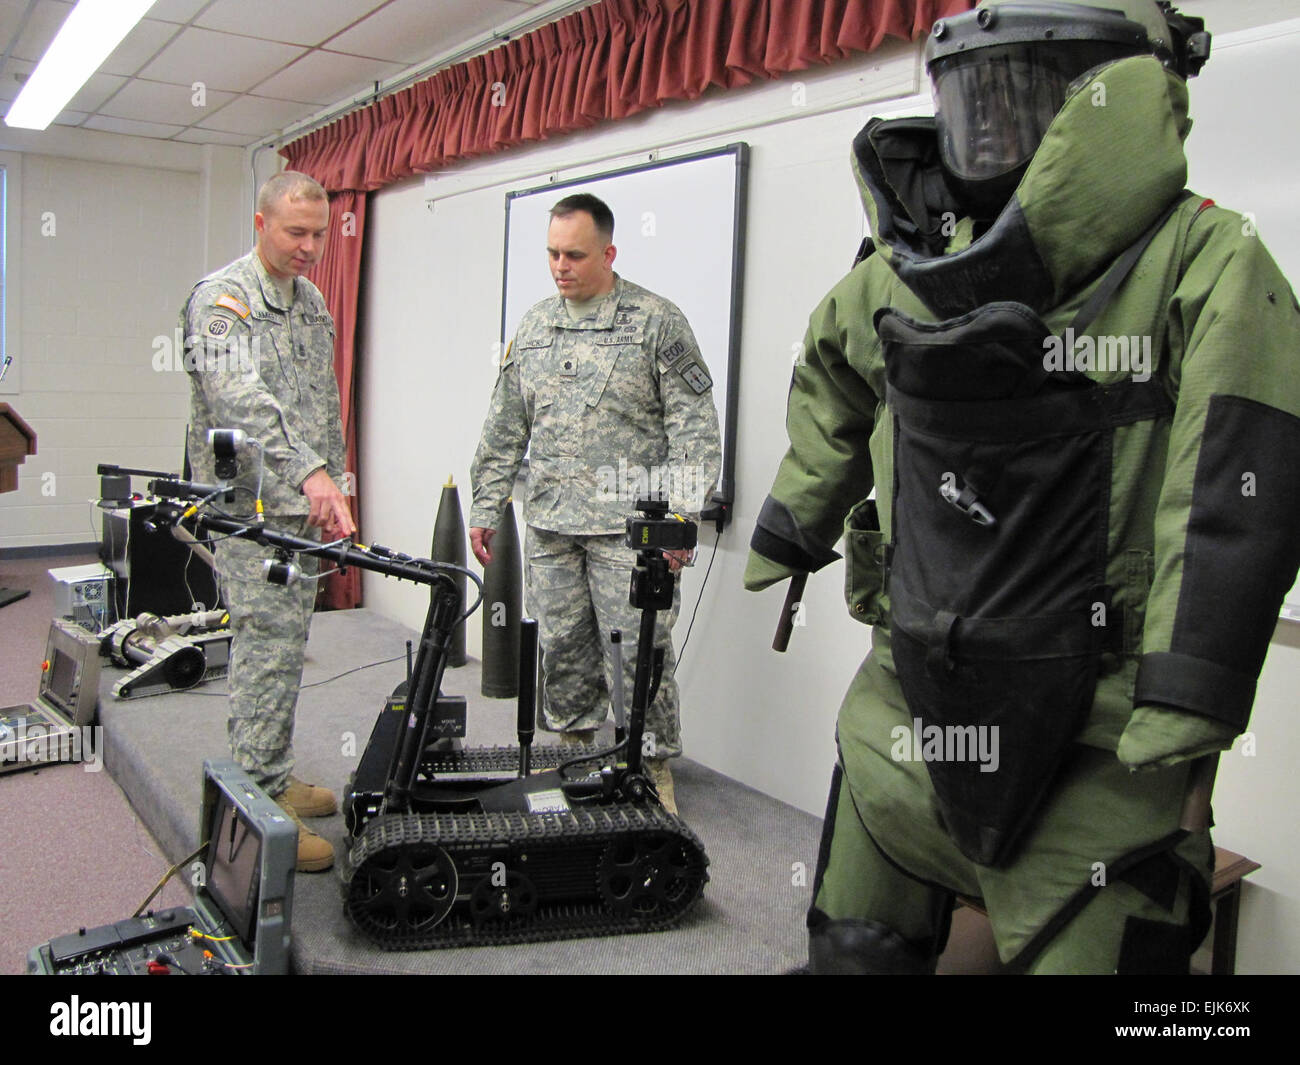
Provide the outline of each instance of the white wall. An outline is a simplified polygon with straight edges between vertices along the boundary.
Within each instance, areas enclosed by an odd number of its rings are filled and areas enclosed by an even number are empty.
[[[652,149],[670,155],[745,139],[752,147],[734,522],[725,532],[681,669],[686,752],[707,765],[808,811],[821,814],[834,753],[833,728],[840,697],[869,647],[869,631],[848,618],[841,599],[842,564],[828,567],[809,581],[804,619],[784,657],[769,650],[785,587],[752,596],[740,588],[748,537],[786,444],[783,423],[792,352],[805,330],[808,312],[847,267],[864,228],[848,160],[850,140],[869,115],[897,110],[896,101],[921,89],[917,48],[895,44],[874,55],[690,104],[670,104],[648,115],[447,170],[427,183],[414,178],[371,197],[362,320],[360,410],[363,444],[359,480],[366,536],[407,551],[422,552],[429,542],[441,484],[453,474],[468,511],[468,471],[496,371],[505,192],[557,176],[563,179],[640,160]],[[1284,630],[1265,668],[1252,728],[1263,741],[1253,759],[1236,752],[1224,757],[1216,794],[1217,842],[1264,863],[1248,885],[1242,917],[1239,971],[1300,972],[1300,868],[1293,811],[1300,799],[1296,774],[1300,730],[1291,714],[1300,682],[1300,638]],[[1271,1],[1190,0],[1182,10],[1203,16],[1217,35],[1294,16],[1291,5]],[[427,600],[420,590],[366,574],[366,605],[419,628]],[[700,563],[685,579],[679,647],[711,549],[702,546]],[[1265,138],[1292,127],[1285,115],[1242,115]],[[480,646],[478,616],[468,636],[471,654]],[[1261,102],[1261,109],[1282,107],[1286,98]],[[537,269],[546,269],[539,234]],[[1300,242],[1300,233],[1275,237]]]
[[[16,207],[9,220],[22,230],[8,262],[9,277],[19,295],[21,327],[11,334],[9,349],[16,359],[3,396],[37,433],[38,453],[20,467],[18,491],[0,495],[0,549],[83,543],[98,539],[98,517],[87,501],[98,497],[97,463],[179,470],[188,413],[189,382],[183,370],[155,370],[159,338],[170,345],[179,309],[194,280],[245,251],[238,220],[244,213],[244,153],[240,149],[186,145],[57,127],[42,133],[5,131],[0,146],[17,165],[11,170]]]

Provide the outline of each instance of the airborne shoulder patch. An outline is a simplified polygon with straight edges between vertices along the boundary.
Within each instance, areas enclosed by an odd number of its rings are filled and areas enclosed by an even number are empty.
[[[233,323],[232,320],[223,315],[213,315],[208,324],[206,331],[209,336],[220,337],[226,335]]]
[[[247,318],[251,312],[249,308],[242,302],[233,296],[229,295],[223,295],[214,300],[214,306],[225,308],[233,312],[241,319]]]

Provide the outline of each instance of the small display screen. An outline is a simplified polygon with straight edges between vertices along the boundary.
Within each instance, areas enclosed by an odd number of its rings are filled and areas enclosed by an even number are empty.
[[[53,646],[50,652],[50,665],[42,687],[42,694],[49,698],[67,715],[74,716],[74,697],[78,674],[78,662],[59,647]]]
[[[239,813],[228,795],[221,793],[215,808],[213,830],[209,843],[207,865],[207,889],[247,949],[252,950],[256,924],[261,857],[261,840]]]

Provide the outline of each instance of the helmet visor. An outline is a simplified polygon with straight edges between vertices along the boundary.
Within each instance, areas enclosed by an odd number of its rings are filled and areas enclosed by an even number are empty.
[[[951,174],[968,181],[990,180],[1016,169],[1030,160],[1077,78],[1104,62],[1136,52],[1105,42],[1071,42],[1067,44],[1017,43],[978,49],[933,61],[931,68],[941,159]]]

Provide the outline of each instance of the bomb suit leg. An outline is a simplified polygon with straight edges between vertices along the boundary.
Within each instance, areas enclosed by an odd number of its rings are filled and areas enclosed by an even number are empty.
[[[840,708],[837,736],[841,756],[833,772],[818,860],[813,902],[808,915],[810,969],[817,974],[920,974],[932,972],[948,936],[953,897],[945,869],[932,881],[904,871],[897,859],[888,857],[874,837],[869,810],[853,793],[867,793],[879,770],[870,765],[869,732],[887,730],[890,719],[905,720],[906,712],[900,697],[889,699],[891,690],[874,658],[868,658],[854,679]],[[903,802],[915,801],[929,790],[928,782],[910,772],[914,767],[893,765],[891,769],[902,774],[886,784]],[[934,839],[943,860],[953,859],[955,850],[940,829]]]
[[[843,785],[843,768],[837,764],[833,772],[814,888],[814,901],[807,918],[810,970],[817,974],[865,974],[916,975],[932,973],[948,936],[953,899],[952,893],[912,880],[888,862],[871,839],[856,810],[849,788]]]

